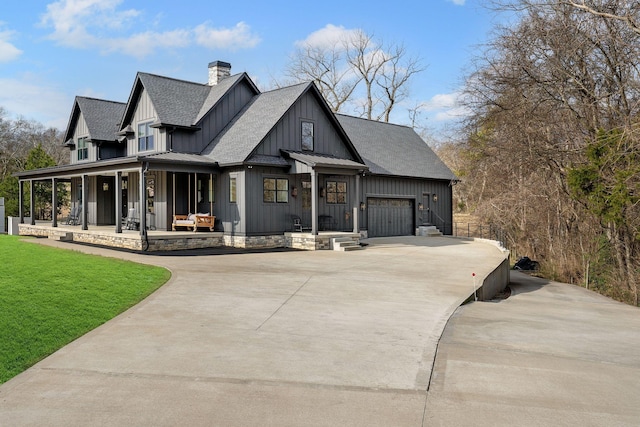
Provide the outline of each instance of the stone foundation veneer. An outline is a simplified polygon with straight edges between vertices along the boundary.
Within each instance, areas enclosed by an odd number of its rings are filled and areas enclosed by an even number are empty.
[[[146,241],[137,233],[108,233],[92,230],[72,230],[39,225],[19,224],[19,234],[41,237],[64,241],[72,241],[103,246],[121,248],[138,251],[146,251],[150,252],[223,247],[229,247],[247,249],[258,249],[289,248],[305,250],[331,250],[331,238],[339,236],[330,234],[314,235],[310,233],[287,232],[282,235],[250,236],[239,236],[225,235],[220,232],[176,233],[154,234],[148,235]],[[359,241],[360,234],[341,233],[339,237],[350,237],[355,241]]]

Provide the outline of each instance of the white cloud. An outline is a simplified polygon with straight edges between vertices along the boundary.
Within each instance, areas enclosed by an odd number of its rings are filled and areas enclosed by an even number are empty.
[[[452,92],[454,93],[442,94],[436,94],[430,99],[419,104],[418,108],[419,110],[427,113],[431,120],[435,122],[444,122],[459,119],[469,115],[470,113],[469,109],[461,105],[461,99],[463,95],[461,92]]]
[[[232,28],[210,28],[206,23],[193,28],[184,28],[161,32],[148,30],[130,34],[130,29],[139,27],[143,17],[143,12],[134,9],[122,10],[118,8],[123,0],[60,0],[47,5],[47,11],[41,19],[42,26],[54,28],[49,38],[64,46],[81,49],[96,49],[105,54],[116,52],[137,57],[143,57],[152,53],[157,49],[165,49],[185,47],[195,43],[208,48],[235,50],[241,48],[251,48],[258,44],[260,40],[256,35],[252,34],[249,26],[242,21]]]
[[[456,5],[462,6],[465,5],[466,0],[446,0],[455,4]]]
[[[55,127],[62,130],[66,129],[68,118],[68,113],[71,108],[73,99],[49,85],[34,80],[28,76],[22,79],[0,78],[0,103],[14,118],[20,116],[37,121],[47,126]]]
[[[0,62],[9,62],[14,60],[22,54],[22,51],[14,46],[13,44],[8,41],[13,35],[13,32],[8,30],[4,31],[0,31]],[[0,27],[2,24],[0,21]]]
[[[328,24],[323,28],[311,33],[306,39],[295,42],[296,46],[303,47],[332,48],[352,39],[355,38],[360,30],[356,29],[347,29],[342,26],[336,26],[332,24]]]
[[[453,93],[445,94],[439,94],[435,95],[429,100],[424,103],[422,110],[429,111],[433,111],[445,109],[450,109],[456,106],[460,95],[457,91]]]
[[[243,22],[239,22],[234,28],[212,28],[207,24],[202,24],[196,27],[194,31],[197,43],[202,46],[211,49],[227,49],[234,50],[242,48],[250,48],[254,47],[260,42],[260,38],[251,32],[250,26]]]

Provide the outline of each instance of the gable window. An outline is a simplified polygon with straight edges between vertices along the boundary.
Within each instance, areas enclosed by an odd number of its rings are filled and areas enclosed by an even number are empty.
[[[347,183],[340,181],[326,181],[326,202],[329,204],[347,204]]]
[[[264,178],[263,181],[263,202],[268,203],[288,203],[288,195],[289,183],[288,179]]]
[[[144,123],[138,124],[138,151],[148,151],[154,149],[154,143],[153,130],[150,126],[151,122]]]
[[[81,137],[83,138],[78,138],[77,145],[77,158],[79,161],[88,159],[88,148],[87,137]]]
[[[236,179],[235,177],[231,177],[229,183],[230,183],[229,190],[229,202],[232,203],[236,203],[237,201],[237,194]]]
[[[314,123],[309,121],[301,121],[301,145],[303,151],[314,151]]]

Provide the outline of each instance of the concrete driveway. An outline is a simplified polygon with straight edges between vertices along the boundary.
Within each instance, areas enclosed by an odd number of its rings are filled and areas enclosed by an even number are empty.
[[[498,302],[477,302],[460,307],[451,319],[440,342],[428,398],[425,426],[640,426],[640,309],[617,302],[577,286],[543,280],[512,271],[511,277],[513,296]]]
[[[42,243],[165,266],[173,272],[172,280],[142,303],[76,341],[0,387],[0,425],[118,426],[127,425],[172,426],[176,425],[267,426],[421,426],[424,420],[427,391],[438,341],[451,314],[472,291],[472,272],[483,278],[505,258],[498,249],[488,244],[448,238],[410,238],[372,239],[367,250],[347,253],[330,251],[235,254],[200,256],[148,256],[48,241]]]

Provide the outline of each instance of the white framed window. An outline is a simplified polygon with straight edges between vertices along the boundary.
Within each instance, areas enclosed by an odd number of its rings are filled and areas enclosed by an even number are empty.
[[[89,159],[88,158],[88,146],[87,137],[81,137],[83,138],[78,138],[76,150],[77,150],[77,159],[80,161]]]
[[[229,183],[229,202],[232,203],[237,203],[237,190],[236,179],[235,177],[231,177]]]
[[[150,126],[152,122],[147,122],[138,124],[138,136],[137,134],[138,142],[138,151],[149,151],[154,149],[154,143],[153,130]]]

